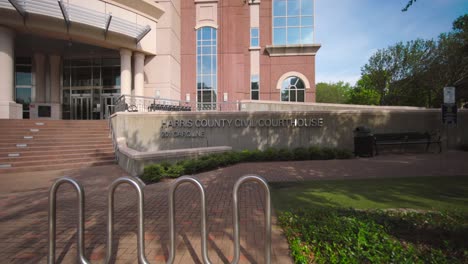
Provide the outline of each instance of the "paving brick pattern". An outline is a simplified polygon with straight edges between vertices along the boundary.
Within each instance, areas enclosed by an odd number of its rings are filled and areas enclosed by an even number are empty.
[[[430,154],[386,155],[371,159],[262,163],[247,163],[196,175],[206,187],[209,238],[208,242],[209,256],[213,263],[228,263],[233,259],[232,202],[232,187],[238,178],[247,174],[257,174],[263,176],[269,181],[297,181],[313,179],[346,178],[391,177],[411,176],[468,175],[468,152],[447,152],[440,155]],[[0,197],[0,263],[47,263],[47,219],[48,189],[55,178],[65,175],[75,178],[83,184],[86,196],[85,219],[85,256],[94,263],[102,263],[105,258],[107,217],[106,213],[108,185],[116,178],[125,175],[121,169],[114,165],[75,170],[11,174],[1,174]],[[172,180],[145,186],[145,231],[146,255],[150,263],[165,263],[168,257],[169,234],[168,229],[168,190]],[[200,234],[199,195],[195,187],[185,184],[178,188],[176,195],[177,251],[176,263],[202,263]],[[262,190],[255,183],[247,183],[240,190],[241,263],[263,263],[263,218],[264,202]],[[116,263],[137,263],[136,226],[137,209],[135,191],[128,186],[122,186],[117,189],[115,200],[115,236],[113,260]],[[76,263],[76,196],[70,186],[64,184],[58,191],[59,199],[57,205],[58,214],[56,259],[58,263]],[[272,241],[272,263],[292,263],[285,239],[273,216]]]

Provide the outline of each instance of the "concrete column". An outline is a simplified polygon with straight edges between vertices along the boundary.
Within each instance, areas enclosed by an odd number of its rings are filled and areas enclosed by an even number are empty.
[[[134,78],[135,96],[144,96],[144,63],[145,55],[141,53],[137,52],[134,55]]]
[[[14,82],[14,32],[10,29],[0,26],[0,81],[0,101],[5,102],[13,102],[14,100],[13,96]]]
[[[46,84],[45,71],[45,55],[41,53],[34,53],[34,72],[35,88],[36,94],[34,102],[42,103],[46,103],[46,98],[45,94],[46,94],[45,88]]]
[[[4,27],[0,25],[0,118],[22,118],[22,114],[21,105],[14,103],[14,40],[15,32],[8,28]]]
[[[50,99],[50,103],[59,104],[60,102],[60,61],[61,59],[59,55],[49,55],[50,75],[50,92],[51,94]]]
[[[120,50],[121,60],[121,94],[124,95],[131,95],[132,76],[131,61],[131,57],[132,53],[130,50],[126,49],[122,49]]]

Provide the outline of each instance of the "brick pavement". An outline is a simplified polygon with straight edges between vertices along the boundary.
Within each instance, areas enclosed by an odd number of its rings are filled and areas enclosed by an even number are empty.
[[[297,181],[313,179],[382,177],[468,175],[468,152],[446,152],[440,155],[427,154],[385,155],[370,159],[288,162],[247,163],[196,175],[206,187],[209,238],[208,240],[209,256],[213,263],[226,263],[233,259],[232,212],[232,188],[235,181],[241,176],[247,174],[257,174],[263,176],[269,181]],[[105,257],[107,188],[111,181],[126,174],[119,167],[112,165],[68,171],[58,171],[1,175],[0,196],[0,263],[45,263],[47,254],[47,206],[48,189],[55,178],[65,175],[75,178],[83,184],[86,196],[85,219],[86,223],[85,254],[93,263],[102,263]],[[145,186],[145,229],[146,255],[150,263],[163,263],[167,260],[169,239],[168,226],[168,208],[167,195],[171,180]],[[200,241],[199,195],[195,187],[188,185],[181,185],[176,194],[177,251],[175,263],[202,263]],[[250,183],[242,187],[240,195],[241,233],[241,263],[263,263],[263,209],[264,202],[262,192],[256,185]],[[113,260],[117,263],[137,263],[136,232],[136,196],[134,190],[126,186],[120,186],[116,192],[115,237]],[[63,184],[58,193],[59,199],[57,205],[58,214],[56,259],[61,263],[76,263],[76,207],[75,194],[69,186]],[[292,263],[287,244],[273,216],[272,249],[272,263]]]

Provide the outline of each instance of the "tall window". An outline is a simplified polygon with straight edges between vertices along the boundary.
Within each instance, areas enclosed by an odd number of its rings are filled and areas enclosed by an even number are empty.
[[[251,78],[251,100],[259,100],[259,75],[252,75]]]
[[[273,44],[276,45],[312,44],[313,44],[313,4],[314,0],[273,0]]]
[[[305,100],[305,86],[303,80],[298,77],[294,76],[292,76],[285,79],[282,84],[281,93],[281,101],[298,102],[304,102]]]
[[[258,27],[255,27],[251,28],[251,39],[250,46],[253,47],[259,47],[259,29]]]
[[[216,110],[217,94],[217,29],[210,27],[203,27],[197,30],[197,104],[198,102],[197,108],[200,110]]]
[[[23,105],[23,118],[27,120],[30,116],[29,111],[30,110],[29,106],[31,102],[32,92],[32,65],[31,58],[16,57],[15,74],[15,99],[16,103]]]

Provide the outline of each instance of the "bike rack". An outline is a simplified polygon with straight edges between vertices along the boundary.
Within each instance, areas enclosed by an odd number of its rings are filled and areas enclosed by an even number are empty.
[[[184,176],[179,178],[171,185],[169,193],[169,214],[170,236],[170,253],[169,260],[165,263],[172,264],[174,261],[176,250],[175,239],[176,241],[175,220],[175,192],[179,186],[183,183],[190,183],[194,185],[198,189],[200,193],[201,211],[201,240],[202,256],[204,264],[210,264],[211,262],[209,259],[207,251],[207,243],[206,214],[206,207],[205,190],[203,186],[200,181],[192,177]]]
[[[148,260],[146,259],[145,252],[144,227],[144,194],[143,189],[146,185],[138,178],[121,177],[113,181],[109,189],[108,196],[108,214],[107,237],[107,244],[106,263],[110,263],[111,258],[113,250],[112,244],[114,227],[113,214],[114,216],[114,197],[115,191],[118,186],[122,184],[128,184],[134,188],[137,192],[138,198],[138,223],[137,244],[138,258],[140,263],[149,264]]]
[[[239,189],[244,183],[249,182],[255,182],[259,184],[264,189],[265,197],[265,230],[265,263],[271,263],[271,208],[270,193],[268,185],[266,181],[262,177],[253,175],[247,175],[240,178],[235,184],[233,190],[233,212],[234,234],[234,257],[233,264],[238,264],[240,257],[240,237],[239,222],[240,218],[239,214],[238,197],[238,193]]]
[[[84,256],[84,205],[85,201],[84,192],[82,185],[78,182],[73,179],[66,177],[58,179],[54,182],[49,191],[49,215],[48,219],[49,225],[49,238],[48,261],[49,264],[54,264],[55,262],[56,231],[56,205],[57,191],[59,187],[63,184],[67,183],[71,184],[74,188],[77,194],[78,198],[78,221],[77,225],[78,233],[77,239],[78,251],[78,262],[84,264],[89,264],[89,262]]]
[[[78,196],[78,222],[77,226],[78,232],[77,242],[78,246],[78,262],[81,264],[91,264],[84,256],[84,207],[85,203],[84,192],[82,185],[74,179],[66,177],[56,180],[49,190],[49,241],[48,264],[55,264],[56,228],[56,199],[58,188],[63,184],[68,183],[73,186]],[[120,177],[111,183],[108,193],[108,212],[107,235],[107,247],[105,263],[110,263],[113,250],[112,244],[114,227],[114,195],[117,187],[123,184],[128,184],[134,188],[137,192],[138,198],[138,232],[137,236],[138,258],[140,263],[149,264],[145,254],[144,227],[144,194],[143,189],[145,185],[139,178],[127,177]],[[264,189],[265,199],[265,263],[271,264],[271,208],[270,193],[268,185],[262,177],[253,175],[248,175],[240,178],[235,184],[233,190],[233,218],[234,240],[234,258],[231,264],[238,264],[240,257],[240,242],[238,192],[241,186],[247,182],[256,182]],[[169,214],[170,236],[170,254],[167,264],[172,264],[175,258],[176,248],[175,242],[176,238],[175,223],[175,192],[180,185],[184,183],[191,183],[200,191],[201,213],[201,228],[202,256],[204,264],[211,264],[207,251],[207,232],[206,223],[207,223],[205,190],[200,181],[192,177],[184,176],[179,178],[171,185],[169,193]]]

